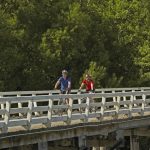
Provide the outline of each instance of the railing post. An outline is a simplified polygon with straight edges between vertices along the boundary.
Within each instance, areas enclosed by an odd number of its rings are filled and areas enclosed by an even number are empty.
[[[133,104],[135,100],[136,102],[136,96],[134,96],[133,99]],[[139,105],[135,104],[133,105],[136,107]]]
[[[134,103],[135,99],[136,101],[136,96],[133,96],[133,103]],[[137,106],[137,104],[133,104],[136,108]],[[132,92],[135,92],[135,90],[132,90]]]
[[[101,105],[102,103],[101,108],[101,120],[103,120],[105,107],[106,98],[103,96],[102,99]]]
[[[142,94],[142,104],[141,108],[142,106],[141,111],[141,115],[143,116],[144,115],[145,103],[146,99],[146,95],[144,94]]]
[[[67,110],[68,115],[67,124],[70,125],[71,123],[72,113],[73,99],[69,98],[69,99],[68,112]]]
[[[22,103],[20,102],[18,102],[18,108],[22,108]],[[19,116],[22,117],[24,115],[20,113],[19,112]],[[20,97],[22,95],[17,94],[17,97]]]
[[[35,116],[40,116],[39,112],[34,112]],[[37,102],[33,102],[33,106],[36,107],[37,107]],[[32,96],[37,96],[34,94],[32,94]]]
[[[113,96],[113,102],[116,102],[116,98],[117,97]],[[116,105],[114,105],[115,110],[116,109]],[[112,93],[115,93],[115,91],[112,91]]]
[[[128,117],[132,117],[132,113],[133,101],[134,98],[132,94],[130,97],[129,112]]]
[[[1,104],[1,109],[5,109],[4,104]],[[4,118],[4,115],[2,115],[2,118]],[[0,96],[0,97],[4,97],[2,96]]]
[[[6,101],[6,109],[4,119],[5,124],[2,130],[2,132],[5,132],[5,134],[8,130],[8,126],[10,117],[10,112],[11,102],[10,101]]]
[[[123,96],[123,101],[126,102],[126,96]],[[124,93],[125,93],[125,90],[121,91]],[[126,103],[124,106],[125,107],[127,107]]]
[[[53,100],[51,99],[49,99],[48,108],[48,117],[47,126],[50,127],[51,125],[52,114]],[[51,95],[50,93],[49,95]]]
[[[28,106],[27,119],[28,123],[27,124],[27,128],[29,131],[31,127],[32,113],[33,104],[32,100],[29,100],[28,102]]]
[[[86,103],[85,114],[85,118],[84,122],[87,123],[88,121],[89,114],[90,102],[90,98],[88,96],[86,99]]]
[[[81,103],[81,98],[78,98],[78,103],[80,106]],[[79,108],[79,112],[81,113],[82,112],[82,108],[80,107]],[[81,93],[76,93],[79,94]]]
[[[118,117],[118,115],[120,107],[120,98],[121,97],[117,96],[117,100],[116,111],[116,117]]]

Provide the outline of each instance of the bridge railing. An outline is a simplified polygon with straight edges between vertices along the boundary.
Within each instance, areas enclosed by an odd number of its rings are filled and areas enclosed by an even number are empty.
[[[52,91],[47,91],[43,93],[38,91],[26,92],[14,92],[12,93],[6,92],[1,92],[2,97],[0,99],[1,108],[0,111],[1,118],[0,119],[0,128],[2,132],[8,132],[11,127],[23,126],[30,131],[32,125],[39,124],[43,124],[46,126],[51,127],[53,123],[60,122],[60,121],[65,123],[69,125],[75,122],[75,123],[82,122],[86,123],[92,120],[90,119],[95,119],[98,121],[103,121],[108,117],[112,117],[112,119],[117,119],[121,115],[126,115],[127,117],[131,117],[135,114],[139,116],[143,116],[146,112],[150,112],[150,88],[128,88],[124,89],[103,89],[91,94],[83,93],[85,94],[77,94],[61,95],[56,92],[53,95]],[[69,104],[62,103],[65,99],[69,99]],[[18,94],[14,97],[15,93]],[[17,105],[20,104],[20,107]],[[76,90],[73,92],[77,92]]]
[[[58,94],[61,92],[58,90],[46,90],[44,91],[20,91],[4,92],[0,92],[0,97],[4,97],[15,96],[19,97],[22,96],[31,96],[46,95],[53,95]],[[96,88],[95,93],[110,93],[123,92],[127,92],[142,91],[149,91],[150,89],[150,87],[135,87],[131,88],[107,88],[97,89]],[[72,89],[71,94],[77,94],[78,90],[76,89],[74,90],[73,91]],[[18,102],[18,108],[22,108],[22,103]],[[35,101],[33,104],[34,108],[35,106],[36,108],[37,104]],[[1,104],[1,109],[4,109],[4,104]],[[36,115],[39,115],[39,113],[35,112]],[[22,116],[21,112],[20,114],[19,112],[19,116]],[[83,93],[85,93],[85,90],[82,90]]]
[[[61,92],[58,90],[44,90],[42,91],[16,91],[4,92],[0,92],[0,96],[25,96],[40,95],[58,94]],[[142,91],[149,91],[150,89],[150,87],[134,87],[130,88],[108,88],[96,89],[95,92],[98,93],[111,93],[115,92],[113,93],[118,92],[127,92]],[[71,94],[75,94],[79,91],[77,89],[73,89],[72,91],[71,89]],[[86,90],[82,90],[84,94],[85,91]]]

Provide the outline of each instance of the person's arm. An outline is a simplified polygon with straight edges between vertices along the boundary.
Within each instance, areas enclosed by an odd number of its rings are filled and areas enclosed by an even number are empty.
[[[91,89],[93,92],[94,88],[94,84],[95,83],[91,82]]]
[[[60,83],[60,78],[56,83],[54,88],[57,89]]]
[[[79,90],[79,91],[84,87],[85,83],[83,82],[82,82],[80,87]]]
[[[71,87],[71,80],[69,80],[68,83],[68,88],[70,91]]]
[[[94,85],[94,82],[92,80],[91,83],[91,90],[93,93],[95,89]]]

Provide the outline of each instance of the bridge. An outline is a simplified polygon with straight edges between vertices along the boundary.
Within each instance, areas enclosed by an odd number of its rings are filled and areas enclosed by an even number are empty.
[[[5,92],[0,92],[0,149],[8,148],[11,149],[35,149],[42,150],[55,149],[59,150],[66,149],[80,149],[80,150],[93,148],[93,150],[103,149],[114,149],[117,147],[124,147],[125,137],[130,137],[130,141],[129,146],[131,150],[139,150],[139,136],[150,136],[150,132],[149,128],[150,124],[150,87],[141,87],[139,88],[120,88],[98,89],[93,93],[86,93],[78,94],[76,90],[72,90],[71,94],[65,95],[59,94],[59,91],[55,90],[47,91],[27,91]],[[69,104],[62,103],[65,99],[69,99]]]

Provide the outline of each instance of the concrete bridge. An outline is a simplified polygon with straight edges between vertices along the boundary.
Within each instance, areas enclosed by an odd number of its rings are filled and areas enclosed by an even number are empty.
[[[81,94],[77,94],[77,90],[72,90],[72,93],[68,95],[60,95],[58,91],[29,91],[7,92],[0,92],[0,107],[1,105],[0,114],[0,149],[8,148],[17,150],[33,149],[46,150],[54,149],[59,150],[66,149],[91,149],[95,150],[100,149],[125,149],[125,138],[130,138],[130,143],[128,144],[131,150],[139,150],[139,140],[140,136],[150,136],[150,132],[149,128],[150,124],[150,87],[143,87],[139,88],[121,88],[101,89],[97,89],[95,93],[88,94],[84,92]],[[62,103],[65,99],[69,99],[69,104]]]

